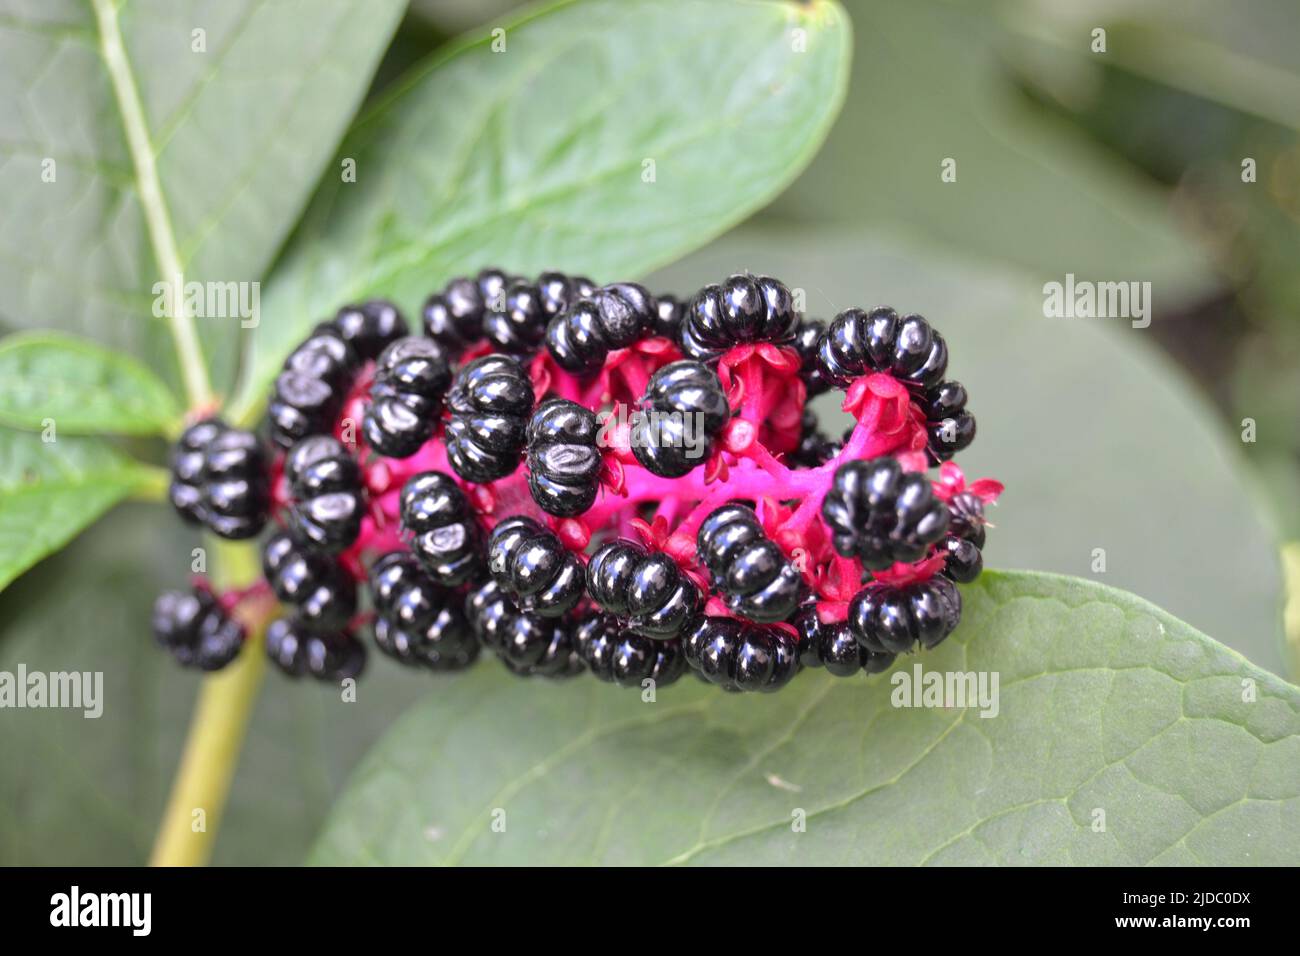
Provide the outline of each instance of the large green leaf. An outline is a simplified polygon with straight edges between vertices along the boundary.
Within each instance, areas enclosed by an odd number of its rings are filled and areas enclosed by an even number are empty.
[[[482,668],[411,710],[360,766],[311,855],[314,863],[635,864],[1295,864],[1300,861],[1300,692],[1146,602],[1100,585],[1052,575],[991,572],[966,590],[965,623],[938,651],[902,660],[889,677],[843,679],[808,671],[772,697],[728,695],[689,679],[644,704],[639,694],[604,685],[521,683],[496,668]],[[903,708],[895,705],[898,673],[914,676],[917,669],[941,671],[997,675],[996,707]],[[794,832],[800,810],[807,830]]]
[[[1279,614],[1281,587],[1275,539],[1261,514],[1236,432],[1223,430],[1219,417],[1158,352],[1147,329],[1135,329],[1125,320],[1045,318],[1040,278],[1012,269],[974,264],[896,234],[797,227],[747,228],[651,278],[655,288],[684,292],[743,268],[772,274],[805,291],[810,315],[828,317],[849,306],[887,304],[926,315],[951,344],[949,374],[967,386],[979,436],[958,461],[971,477],[995,476],[1008,484],[1004,502],[994,513],[986,557],[993,566],[1026,567],[1088,577],[1142,595],[1244,654],[1260,666],[1284,674]],[[815,401],[825,431],[837,436],[847,422],[833,393]]]
[[[50,419],[67,434],[157,434],[175,425],[181,415],[172,394],[152,371],[134,359],[82,339],[56,333],[15,334],[0,341],[0,425],[39,430]]]
[[[835,3],[624,0],[595,0],[528,12],[503,25],[505,52],[494,52],[489,32],[464,40],[399,82],[354,128],[339,152],[356,163],[357,184],[326,180],[265,298],[266,319],[253,335],[252,374],[240,394],[239,409],[246,416],[258,408],[274,370],[310,325],[349,299],[372,294],[387,296],[411,313],[450,276],[495,264],[524,273],[555,267],[589,274],[599,281],[631,278],[701,245],[769,200],[808,162],[826,134],[843,98],[849,62],[849,23]]]
[[[125,457],[97,439],[61,436],[56,425],[53,431],[40,434],[0,429],[0,588],[4,588],[22,572],[59,548],[113,505],[138,488],[161,481],[158,473]]]
[[[6,290],[0,316],[18,327],[62,327],[171,364],[163,325],[151,319],[154,283],[178,266],[190,281],[257,282],[293,224],[360,99],[404,5],[400,0],[235,0],[221,3],[177,0],[7,0],[0,11],[0,185],[0,286]],[[200,321],[210,346],[225,345],[228,356],[239,329],[237,319]],[[134,89],[138,112],[121,94]]]

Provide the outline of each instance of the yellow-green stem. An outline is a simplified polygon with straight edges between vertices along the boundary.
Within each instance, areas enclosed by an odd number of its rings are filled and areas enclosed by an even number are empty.
[[[1283,545],[1281,553],[1284,575],[1284,588],[1286,596],[1284,611],[1284,629],[1286,644],[1288,673],[1293,680],[1300,678],[1300,542],[1293,541]]]
[[[208,863],[266,665],[263,644],[267,608],[263,606],[241,616],[248,630],[247,642],[236,661],[220,672],[205,678],[168,803],[157,835],[150,862],[154,866],[196,866]],[[209,549],[214,580],[222,588],[243,587],[253,582],[259,573],[256,551],[252,545],[219,543]]]

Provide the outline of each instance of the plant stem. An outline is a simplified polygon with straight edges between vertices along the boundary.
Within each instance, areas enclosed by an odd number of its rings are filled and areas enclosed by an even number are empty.
[[[1282,545],[1281,554],[1283,569],[1285,602],[1283,619],[1287,656],[1285,663],[1288,670],[1288,676],[1292,679],[1300,678],[1300,541],[1291,541]]]
[[[165,813],[157,835],[149,864],[156,866],[196,866],[209,861],[249,721],[266,668],[262,649],[268,606],[257,604],[239,614],[249,633],[239,657],[223,671],[205,678]],[[243,587],[255,580],[259,572],[256,551],[251,545],[218,543],[213,550],[214,574],[222,588]]]

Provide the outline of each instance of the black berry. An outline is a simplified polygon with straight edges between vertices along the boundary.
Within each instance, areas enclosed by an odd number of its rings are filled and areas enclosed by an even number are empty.
[[[712,450],[712,439],[730,422],[730,408],[716,373],[702,362],[683,360],[664,365],[651,376],[631,436],[632,450],[637,460],[652,473],[664,477],[682,477],[708,458]]]
[[[499,269],[484,269],[476,279],[457,278],[448,283],[444,290],[429,297],[422,310],[422,321],[425,335],[440,344],[448,355],[453,357],[484,337],[484,318],[492,311],[500,311],[504,303],[504,290],[511,279]]]
[[[216,419],[206,419],[191,426],[183,432],[172,451],[171,466],[171,482],[169,496],[174,507],[186,523],[201,525],[206,523],[207,513],[203,500],[204,468],[204,451],[215,437],[225,431],[228,426]]]
[[[930,547],[944,535],[949,523],[949,512],[943,502],[934,496],[930,481],[921,473],[905,472],[895,458],[886,456],[866,461],[850,461],[838,468],[831,488],[823,499],[822,514],[833,535],[834,548],[844,557],[858,557],[868,570],[888,569],[894,562],[915,562],[926,556]]]
[[[669,294],[662,294],[657,297],[657,307],[651,330],[654,335],[665,337],[675,342],[679,340],[683,320],[688,303],[683,302],[676,296]]]
[[[549,619],[520,610],[497,581],[493,580],[470,593],[466,600],[466,614],[476,635],[482,644],[495,652],[509,670],[521,676],[567,677],[581,672],[583,664],[576,650],[571,623]]]
[[[650,551],[637,543],[621,539],[603,545],[593,554],[586,569],[587,590],[592,599],[608,613],[626,621],[630,633],[662,641],[680,637],[697,615],[703,603],[699,588],[666,554]]]
[[[329,433],[349,388],[358,363],[357,355],[343,338],[333,332],[316,332],[290,354],[275,382],[267,410],[271,438],[282,447],[287,449],[308,435]]]
[[[331,321],[321,327],[321,331],[331,331],[349,345],[361,360],[374,360],[391,343],[407,335],[409,331],[406,321],[394,304],[386,300],[376,299],[361,304],[344,306]]]
[[[585,592],[585,571],[580,560],[565,548],[559,537],[532,519],[525,517],[512,517],[501,522],[492,530],[487,543],[488,570],[521,610],[547,618],[560,617],[574,608]]]
[[[697,551],[699,558],[710,571],[714,584],[732,611],[749,620],[768,623],[786,620],[796,608],[803,589],[801,576],[776,544],[767,537],[753,509],[741,504],[732,503],[716,509],[701,524],[697,537]]]
[[[864,670],[868,673],[879,673],[891,666],[897,656],[892,653],[878,653],[860,645],[846,622],[828,624],[820,621],[814,602],[801,607],[791,622],[798,633],[799,659],[802,665],[813,667],[825,667],[828,672],[836,676],[851,676]]]
[[[266,652],[271,661],[288,676],[295,677],[309,675],[319,680],[333,682],[358,677],[364,669],[366,658],[365,646],[348,631],[317,632],[304,628],[301,621],[293,618],[280,618],[270,624],[266,634]]]
[[[451,417],[446,426],[445,439],[450,465],[465,481],[490,482],[507,476],[517,468],[526,439],[526,425],[533,408],[532,382],[517,359],[499,354],[493,354],[471,361],[456,376],[447,400]]]
[[[937,576],[928,580],[901,587],[882,584],[870,584],[858,593],[849,605],[848,622],[859,644],[876,653],[899,653],[909,650],[918,643],[925,648],[932,648],[944,640],[959,624],[961,613],[961,596],[954,583],[945,577]]]
[[[214,418],[194,424],[182,434],[172,454],[172,479],[168,496],[185,522],[203,524],[219,536],[230,539],[243,539],[255,536],[264,526],[270,506],[270,479],[266,456],[261,442],[253,433],[229,427]]]
[[[600,680],[626,687],[641,687],[644,680],[652,680],[657,687],[667,686],[681,677],[687,665],[680,641],[653,640],[633,634],[612,615],[593,613],[579,623],[574,633],[576,649],[588,669]]]
[[[651,331],[658,319],[658,305],[653,295],[642,286],[632,283],[616,283],[596,289],[549,322],[545,335],[545,342],[553,358],[560,367],[574,374],[589,374],[599,371],[610,351],[630,346]]]
[[[342,444],[332,436],[319,435],[306,438],[295,445],[285,459],[285,476],[292,500],[288,514],[288,524],[296,539],[309,547],[327,553],[335,553],[351,546],[359,534],[364,510],[364,497],[358,465]]]
[[[208,591],[195,587],[189,591],[164,591],[155,602],[152,614],[152,629],[156,641],[171,652],[182,666],[192,666],[207,671],[220,670],[236,657],[243,645],[245,634],[243,626],[226,612]]]
[[[451,477],[439,472],[426,472],[414,476],[404,485],[400,497],[400,527],[414,535],[411,541],[411,551],[436,582],[446,587],[453,587],[466,582],[476,575],[483,565],[480,547],[481,535],[467,498]]]
[[[800,376],[806,387],[806,396],[810,398],[828,391],[831,385],[822,371],[818,356],[820,342],[826,328],[825,323],[819,320],[805,320],[800,324],[791,343],[799,355],[801,361]]]
[[[982,551],[973,542],[950,533],[944,540],[942,549],[945,559],[943,574],[959,583],[971,583],[979,576],[983,568]]]
[[[563,517],[574,517],[583,513],[595,502],[602,460],[597,444],[599,428],[595,414],[583,406],[565,399],[553,398],[545,401],[534,412],[526,429],[529,488],[534,501],[547,513]]]
[[[730,277],[721,285],[708,285],[696,294],[686,311],[681,325],[680,340],[684,354],[700,361],[715,361],[727,350],[737,345],[756,342],[783,344],[790,342],[799,320],[789,288],[772,277],[738,274]]]
[[[485,337],[499,350],[515,354],[529,354],[542,345],[549,322],[556,316],[566,311],[581,298],[591,295],[595,290],[594,283],[583,277],[569,277],[559,272],[542,273],[535,284],[519,278],[513,281],[505,289],[502,311],[486,313],[483,324]]]
[[[983,500],[970,491],[963,491],[953,496],[948,505],[951,515],[949,533],[970,541],[981,549],[985,546],[987,520],[985,516],[985,506]]]
[[[424,666],[440,671],[457,670],[469,666],[478,656],[479,644],[465,616],[461,596],[433,581],[410,552],[396,551],[380,557],[371,567],[369,579],[376,616],[373,628],[375,642],[383,652],[405,664]]]
[[[432,436],[438,425],[442,401],[451,380],[451,373],[442,347],[430,339],[407,337],[397,340],[386,347],[378,359],[362,426],[366,441],[378,454],[400,458],[410,457]]]
[[[687,663],[709,681],[729,691],[775,691],[787,684],[799,670],[798,640],[782,628],[768,625],[749,624],[732,618],[706,616],[700,618],[683,639],[683,648]]]
[[[825,380],[834,385],[844,387],[855,377],[873,372],[889,373],[910,384],[927,387],[940,381],[947,367],[948,355],[945,340],[919,315],[900,316],[891,308],[879,307],[869,312],[855,308],[840,313],[827,327],[818,346],[819,368]]]
[[[343,630],[356,611],[356,582],[330,557],[305,547],[288,532],[279,532],[266,540],[262,555],[264,577],[279,600],[295,608],[296,624],[302,629],[326,632]]]
[[[943,381],[925,391],[923,406],[927,421],[928,451],[934,461],[940,462],[950,460],[955,453],[968,447],[974,439],[976,432],[976,421],[973,415],[966,410],[967,392],[959,382]]]

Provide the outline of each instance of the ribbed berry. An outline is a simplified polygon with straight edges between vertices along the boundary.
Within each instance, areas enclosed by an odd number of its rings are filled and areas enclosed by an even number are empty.
[[[546,346],[559,367],[574,374],[590,374],[599,371],[610,351],[630,346],[650,332],[658,319],[658,305],[653,295],[642,286],[632,283],[614,283],[595,290],[549,322],[545,335]]]
[[[821,338],[825,332],[826,324],[819,320],[803,320],[799,326],[791,343],[799,355],[801,360],[800,377],[805,382],[807,398],[812,398],[829,390],[832,386],[822,371],[819,359],[819,349]]]
[[[156,641],[168,650],[182,666],[192,666],[207,671],[218,670],[234,659],[242,648],[245,635],[244,627],[223,609],[211,593],[198,587],[188,591],[165,591],[156,598],[152,614],[152,629]]]
[[[284,473],[292,500],[288,512],[288,524],[296,539],[308,547],[327,553],[335,553],[351,546],[359,534],[365,506],[360,471],[356,461],[339,441],[331,436],[319,435],[306,438],[295,445],[286,457]]]
[[[376,299],[359,304],[348,305],[341,308],[333,319],[319,327],[319,331],[333,332],[345,341],[361,360],[375,360],[389,344],[407,335],[409,331],[406,321],[396,306],[387,300]]]
[[[184,431],[172,449],[169,497],[173,506],[186,523],[200,525],[206,523],[207,513],[203,498],[204,470],[204,451],[214,438],[229,427],[217,419],[206,419],[191,426]]]
[[[745,505],[733,503],[717,508],[702,522],[697,535],[697,551],[700,561],[710,570],[714,586],[723,596],[727,605],[734,613],[753,621],[768,623],[786,620],[796,608],[803,590],[802,577],[777,545],[767,537],[754,510]]]
[[[476,575],[483,566],[480,531],[468,500],[463,492],[450,476],[439,472],[426,472],[411,477],[403,487],[400,497],[400,526],[414,536],[410,543],[411,551],[436,582],[446,587],[453,587],[464,583]]]
[[[798,633],[799,659],[802,666],[823,667],[834,676],[852,676],[858,672],[879,673],[889,668],[895,660],[896,654],[875,652],[859,644],[847,623],[826,624],[819,620],[814,602],[802,606],[791,621]]]
[[[500,269],[484,269],[476,279],[464,278],[452,279],[442,291],[428,297],[422,312],[422,322],[425,335],[441,345],[448,356],[456,356],[470,345],[483,338],[485,316],[492,311],[499,311],[504,303],[504,292],[511,279]]]
[[[493,354],[471,361],[456,376],[447,400],[447,406],[451,414],[445,430],[446,449],[451,466],[464,480],[481,483],[498,480],[512,473],[518,465],[526,440],[526,425],[533,409],[533,392],[531,380],[517,359],[499,354]]]
[[[304,628],[301,621],[294,618],[280,618],[270,624],[266,634],[266,650],[268,658],[285,674],[295,678],[308,675],[323,681],[335,682],[358,677],[364,669],[366,658],[365,646],[348,631],[317,632]]]
[[[639,544],[623,538],[603,545],[592,556],[586,568],[587,593],[605,611],[627,622],[629,630],[634,634],[662,641],[679,638],[698,614],[704,600],[692,578],[680,570],[671,558],[660,552],[651,552]]]
[[[858,557],[868,570],[882,570],[897,562],[915,562],[925,557],[932,545],[943,537],[949,522],[949,512],[943,502],[934,496],[930,481],[921,473],[905,472],[896,459],[887,456],[865,461],[848,462],[838,468],[832,486],[822,501],[822,514],[833,535],[834,548],[844,557]]]
[[[505,289],[502,311],[486,313],[483,323],[485,337],[499,350],[514,354],[527,354],[533,352],[543,344],[549,322],[556,316],[568,310],[581,298],[592,294],[595,290],[594,283],[584,277],[569,277],[557,272],[541,274],[536,283],[521,279],[513,280]]]
[[[558,536],[529,517],[506,518],[494,528],[487,541],[487,569],[521,610],[548,618],[560,617],[572,609],[583,596],[585,588],[585,571],[578,557],[566,549]]]
[[[790,291],[783,283],[771,277],[737,273],[721,284],[706,286],[697,293],[686,310],[681,326],[680,339],[683,352],[691,358],[701,361],[716,361],[726,350],[741,344],[760,342],[783,344],[789,343],[799,322]]]
[[[576,651],[571,623],[566,620],[549,619],[520,610],[497,581],[493,580],[469,593],[465,605],[466,615],[480,642],[496,653],[509,670],[521,676],[568,677],[581,672],[584,666]]]
[[[987,523],[984,501],[972,492],[964,491],[953,496],[948,503],[951,516],[949,533],[970,541],[981,549],[985,546],[986,536],[985,528]]]
[[[971,541],[949,534],[945,538],[941,547],[946,560],[942,573],[958,583],[970,583],[978,578],[983,568],[982,550]]]
[[[667,686],[681,677],[687,666],[680,640],[658,641],[635,635],[610,614],[591,613],[577,625],[574,635],[576,650],[592,674],[600,680],[626,687],[641,687],[644,680],[651,680],[656,687]]]
[[[553,398],[545,401],[535,410],[526,429],[529,490],[534,501],[547,513],[563,517],[574,517],[583,513],[595,502],[603,458],[596,443],[599,427],[595,414],[583,406],[565,399]]]
[[[275,381],[267,409],[271,438],[285,450],[308,435],[330,433],[359,361],[356,352],[336,333],[316,332],[294,350],[285,361],[283,370]]]
[[[298,623],[305,629],[324,632],[342,630],[356,611],[356,583],[332,558],[301,545],[289,532],[279,532],[266,540],[262,554],[264,576],[279,600],[294,607]]]
[[[265,524],[270,505],[270,477],[265,453],[261,441],[253,433],[229,427],[214,418],[194,424],[182,434],[172,454],[172,479],[169,490],[170,501],[186,522],[203,524],[219,536],[230,539],[244,539],[257,535]]]
[[[957,452],[963,450],[971,444],[976,434],[976,421],[973,415],[966,410],[967,392],[959,382],[943,381],[925,391],[923,406],[927,421],[928,449],[931,458],[937,462],[948,461]]]
[[[715,372],[701,362],[685,360],[664,365],[651,376],[631,433],[632,450],[638,462],[656,475],[673,478],[683,476],[708,458],[712,450],[712,440],[729,422],[731,413],[725,394]]]
[[[699,618],[683,640],[683,649],[687,662],[707,680],[729,691],[775,691],[787,684],[799,670],[798,640],[782,628],[766,625],[750,624],[731,618],[708,616]]]
[[[942,575],[901,587],[876,583],[863,588],[851,601],[848,614],[848,623],[858,643],[869,650],[881,653],[899,653],[910,650],[918,642],[923,648],[931,648],[939,644],[955,629],[961,618],[961,596],[954,583]]]
[[[451,381],[451,373],[442,347],[432,340],[418,337],[405,337],[392,343],[379,355],[362,424],[364,437],[371,448],[382,455],[399,458],[411,457],[432,436],[438,425],[442,401]]]
[[[459,670],[471,664],[478,656],[479,644],[464,614],[462,598],[456,593],[439,585],[425,572],[413,555],[405,551],[395,551],[378,558],[370,569],[369,580],[376,617],[373,628],[375,642],[383,652],[405,664],[425,666],[438,671]]]
[[[920,315],[900,316],[889,307],[879,307],[868,312],[855,307],[841,312],[827,327],[818,346],[819,367],[824,378],[833,385],[844,387],[855,377],[874,372],[888,373],[908,383],[928,387],[940,381],[947,367],[948,355],[945,339]]]
[[[652,322],[651,331],[653,335],[665,337],[674,342],[678,342],[685,313],[688,303],[681,301],[677,296],[670,294],[661,294],[656,297],[657,305],[655,316]]]

